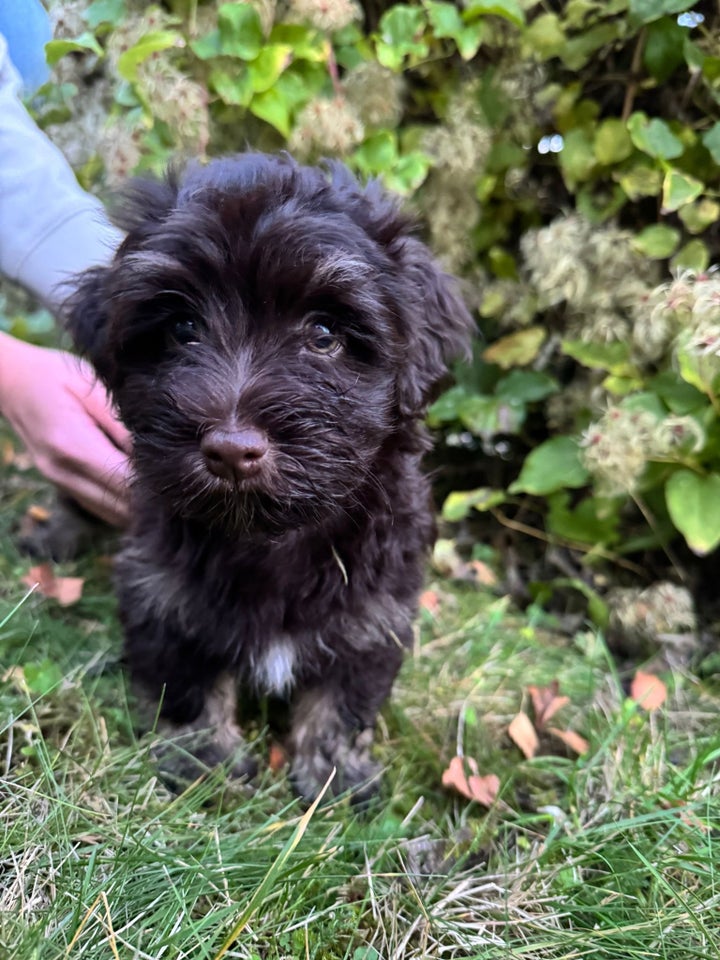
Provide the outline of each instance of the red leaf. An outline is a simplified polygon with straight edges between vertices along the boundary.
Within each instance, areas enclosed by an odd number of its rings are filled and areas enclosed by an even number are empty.
[[[436,591],[428,589],[421,594],[419,600],[420,607],[426,610],[435,618],[440,612],[440,599],[439,595]]]
[[[288,755],[284,748],[278,742],[271,742],[269,748],[269,753],[268,764],[270,769],[275,772],[282,770],[288,764]]]
[[[559,696],[559,682],[555,680],[547,687],[527,686],[533,705],[536,727],[541,730],[560,709],[570,703],[570,698],[566,696]]]
[[[85,578],[56,576],[50,564],[44,563],[30,569],[22,579],[23,583],[31,587],[37,587],[37,591],[46,597],[54,599],[62,606],[68,606],[74,604],[81,598]]]
[[[456,756],[451,760],[447,769],[443,772],[442,779],[443,786],[452,788],[468,799],[476,801],[487,807],[492,806],[496,800],[498,795],[500,784],[499,778],[495,774],[480,775],[476,762],[472,758],[468,758],[467,764],[471,771],[470,777],[466,775],[464,765],[463,758]]]
[[[561,730],[554,727],[547,727],[548,732],[560,739],[563,743],[577,754],[582,755],[586,753],[589,749],[589,742],[572,730]]]
[[[539,742],[537,734],[531,720],[522,710],[514,718],[511,722],[508,728],[508,733],[512,740],[520,749],[526,758],[529,759],[536,755],[539,746]]]
[[[653,675],[638,671],[633,679],[630,689],[631,698],[637,702],[642,708],[648,711],[653,711],[662,705],[667,697],[667,687],[661,679]]]

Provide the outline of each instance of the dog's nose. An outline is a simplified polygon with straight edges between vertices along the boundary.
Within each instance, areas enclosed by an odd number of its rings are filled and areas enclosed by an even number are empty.
[[[267,436],[260,430],[252,428],[230,430],[216,427],[206,433],[201,442],[200,447],[209,471],[220,478],[228,480],[248,478],[258,472],[269,447]]]

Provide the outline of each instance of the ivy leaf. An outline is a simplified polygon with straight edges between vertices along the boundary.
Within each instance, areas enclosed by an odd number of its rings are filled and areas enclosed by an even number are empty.
[[[666,15],[687,11],[695,5],[695,0],[629,0],[628,8],[632,17],[642,23],[649,23]]]
[[[397,5],[384,13],[379,24],[380,35],[376,49],[378,61],[384,66],[396,71],[400,69],[406,57],[423,58],[428,54],[429,48],[427,42],[422,39],[426,24],[426,14],[424,9]]]
[[[256,9],[250,3],[225,3],[218,8],[218,29],[220,44],[220,52],[225,55],[249,61],[254,60],[260,52],[264,43],[264,36],[259,15]]]
[[[291,116],[288,102],[276,85],[270,89],[253,97],[249,107],[251,113],[268,123],[280,132],[285,138],[289,137],[291,125]]]
[[[704,183],[689,175],[673,169],[667,171],[663,181],[662,204],[662,213],[668,213],[674,211],[698,198],[704,189]]]
[[[431,158],[420,151],[414,151],[397,159],[391,169],[382,173],[382,179],[388,189],[403,196],[412,194],[425,180],[432,164]]]
[[[560,166],[565,180],[569,188],[573,189],[578,183],[589,179],[593,175],[597,162],[592,136],[585,130],[578,128],[568,131],[565,136],[563,148],[559,155]]]
[[[82,13],[83,18],[91,29],[94,30],[100,25],[106,23],[115,26],[126,16],[126,9],[124,0],[94,0]]]
[[[248,64],[248,71],[253,91],[257,93],[262,93],[269,89],[275,84],[279,77],[292,61],[292,47],[282,44],[268,44],[263,47],[256,59]]]
[[[666,484],[665,491],[666,502],[670,516],[676,527],[685,538],[691,550],[698,556],[706,556],[720,544],[720,477],[717,473],[701,476],[683,468],[671,475]]]
[[[595,156],[600,164],[609,165],[620,162],[630,156],[633,150],[633,144],[626,126],[621,119],[612,118],[602,121],[598,126],[593,143]]]
[[[502,378],[495,387],[495,394],[499,399],[520,401],[526,403],[538,401],[557,392],[560,388],[556,379],[548,374],[540,371],[513,369],[510,373]]]
[[[66,39],[52,40],[45,44],[44,50],[48,66],[52,67],[65,55],[72,52],[91,52],[100,57],[104,57],[104,51],[92,33],[86,31],[73,39]]]
[[[693,239],[683,246],[672,259],[671,264],[671,269],[676,270],[684,270],[689,269],[697,273],[702,273],[708,268],[710,261],[710,254],[707,245],[699,239]]]
[[[589,481],[589,474],[581,462],[577,441],[568,436],[557,436],[546,441],[531,451],[525,460],[519,476],[509,487],[509,492],[514,493],[522,492],[542,496],[566,488],[576,488],[584,486]]]
[[[463,16],[466,21],[470,21],[478,16],[491,14],[499,16],[513,23],[518,26],[522,26],[525,22],[525,14],[518,0],[470,0]]]
[[[353,154],[353,159],[361,172],[367,175],[381,173],[390,167],[396,161],[398,154],[397,138],[394,132],[387,130],[382,130],[368,137]]]
[[[307,60],[311,62],[324,63],[328,60],[330,49],[329,41],[318,31],[304,25],[279,23],[275,25],[270,33],[269,42],[275,44],[285,44],[292,48],[293,58]]]
[[[720,164],[720,121],[716,121],[713,126],[702,135],[702,142],[708,150],[716,164]]]
[[[442,507],[442,515],[445,520],[452,522],[457,522],[468,516],[473,509],[483,512],[504,502],[506,498],[504,492],[487,487],[484,487],[469,491],[450,492]]]
[[[138,80],[138,66],[154,53],[177,46],[183,46],[184,42],[182,38],[176,31],[166,30],[148,32],[136,44],[120,55],[117,66],[118,73],[121,77],[129,82],[134,83]]]
[[[557,14],[548,12],[535,17],[528,26],[524,34],[524,41],[545,60],[560,55],[566,43],[566,37],[560,19]]]
[[[635,371],[630,362],[630,345],[625,342],[613,342],[605,344],[591,341],[575,340],[563,340],[561,346],[561,352],[589,368],[606,370],[616,375],[630,375]]]
[[[247,107],[250,103],[253,95],[253,89],[250,76],[247,69],[235,69],[231,72],[218,68],[214,68],[209,75],[209,83],[211,87],[220,97],[225,104]]]
[[[665,224],[654,224],[647,227],[636,235],[632,243],[634,249],[650,259],[663,259],[671,256],[676,249],[680,239],[680,232]]]
[[[546,330],[539,326],[532,326],[500,338],[484,351],[482,355],[487,362],[496,364],[505,370],[517,366],[523,366],[530,363],[534,360],[547,336]]]
[[[720,218],[720,203],[705,197],[695,203],[687,204],[679,210],[678,215],[689,234],[700,234],[709,226],[717,222]]]
[[[645,113],[637,112],[631,115],[627,122],[627,127],[631,137],[632,141],[639,150],[655,158],[669,160],[681,156],[684,151],[684,145],[673,133],[666,122],[658,118],[649,119]]]
[[[647,70],[658,82],[664,83],[684,60],[683,44],[688,32],[686,28],[679,26],[676,21],[670,18],[666,18],[655,21],[647,29],[646,40],[643,53],[643,61]]]

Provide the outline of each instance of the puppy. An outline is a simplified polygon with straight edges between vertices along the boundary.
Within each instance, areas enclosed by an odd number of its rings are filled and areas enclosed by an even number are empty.
[[[370,752],[377,711],[387,698],[408,646],[433,525],[428,483],[419,466],[428,441],[421,419],[451,359],[466,352],[472,321],[450,278],[442,273],[396,204],[375,182],[362,187],[340,164],[323,169],[299,166],[287,156],[244,154],[169,175],[164,182],[135,181],[128,189],[119,223],[128,232],[111,265],[84,274],[67,313],[68,329],[109,389],[134,440],[133,521],[115,568],[127,666],[151,717],[158,713],[165,743],[161,763],[184,778],[221,762],[237,777],[253,772],[235,717],[238,689],[286,698],[290,706],[289,748],[293,783],[304,799],[316,796],[335,766],[335,792],[351,789],[362,797],[376,788],[378,771]]]

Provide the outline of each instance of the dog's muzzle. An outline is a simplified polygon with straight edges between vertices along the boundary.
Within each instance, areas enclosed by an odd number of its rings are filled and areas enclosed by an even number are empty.
[[[216,477],[231,482],[248,480],[257,476],[261,470],[266,460],[269,448],[268,438],[263,431],[252,427],[234,429],[218,426],[208,431],[201,440],[200,448],[208,471]]]

